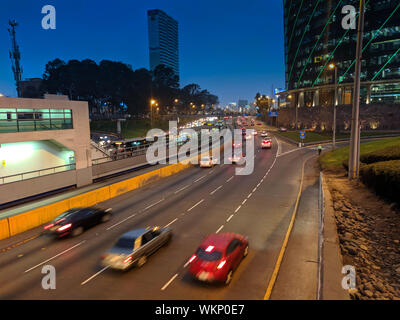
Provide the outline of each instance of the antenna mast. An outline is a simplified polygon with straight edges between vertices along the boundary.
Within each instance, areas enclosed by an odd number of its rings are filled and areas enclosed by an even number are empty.
[[[12,68],[12,70],[14,74],[14,78],[16,83],[17,96],[20,97],[21,95],[21,89],[20,85],[22,73],[22,68],[20,64],[20,57],[21,59],[19,48],[16,41],[16,36],[15,27],[19,25],[18,24],[15,20],[9,20],[9,23],[10,27],[8,30],[11,39],[12,45],[12,50],[8,52],[11,60]]]

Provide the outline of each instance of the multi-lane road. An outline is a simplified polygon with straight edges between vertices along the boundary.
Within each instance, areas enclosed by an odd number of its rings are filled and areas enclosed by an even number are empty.
[[[40,236],[19,245],[0,252],[0,299],[264,299],[273,273],[277,270],[277,263],[294,211],[298,209],[295,224],[271,295],[272,299],[289,299],[294,298],[315,299],[317,288],[317,223],[318,191],[315,186],[315,169],[312,164],[317,152],[311,149],[297,149],[273,138],[273,149],[260,149],[260,138],[256,138],[254,173],[246,176],[235,175],[235,165],[221,164],[209,169],[194,167],[162,180],[105,202],[100,206],[112,208],[114,215],[110,221],[90,229],[78,237],[55,240],[44,236]],[[236,232],[248,236],[250,247],[249,255],[244,259],[235,273],[229,286],[203,284],[192,280],[187,273],[187,261],[208,233]],[[171,242],[150,257],[144,266],[123,273],[100,267],[100,256],[113,245],[120,235],[132,229],[150,226],[171,226],[174,235]],[[53,265],[56,271],[56,290],[46,290],[42,289],[42,268],[46,265]],[[6,247],[13,239],[0,241],[0,249]],[[29,236],[42,231],[38,228],[29,232]],[[301,197],[299,192],[301,184],[303,193]]]

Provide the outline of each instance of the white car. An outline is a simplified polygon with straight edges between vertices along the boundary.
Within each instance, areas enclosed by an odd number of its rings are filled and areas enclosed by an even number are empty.
[[[242,159],[243,158],[239,155],[235,154],[233,156],[228,159],[233,163],[235,163],[235,164],[240,162]]]
[[[246,135],[245,138],[245,140],[249,140],[252,139],[252,135]]]
[[[211,156],[205,156],[207,157],[202,157],[200,161],[200,167],[206,167],[210,168],[217,164],[218,163],[218,159]]]
[[[270,139],[264,139],[261,144],[262,149],[266,148],[271,149],[272,145],[272,140]]]
[[[268,137],[268,133],[265,131],[264,131],[261,133],[261,137]]]

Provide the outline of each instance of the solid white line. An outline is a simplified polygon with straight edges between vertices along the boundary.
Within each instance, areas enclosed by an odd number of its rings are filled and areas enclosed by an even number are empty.
[[[144,211],[149,209],[154,206],[165,200],[164,198],[160,200],[159,201],[150,205],[144,209]]]
[[[203,199],[201,200],[189,209],[187,210],[188,212],[192,210],[194,208],[200,204],[205,200]]]
[[[174,192],[174,194],[176,194],[182,191],[190,186],[191,185],[186,185],[188,186],[185,186],[182,188]]]
[[[35,266],[25,271],[25,273],[26,273],[46,263],[69,251],[86,242],[86,240],[83,241],[64,251],[50,258]]]
[[[84,285],[94,278],[98,275],[110,267],[108,266],[106,267],[105,267],[101,270],[89,278],[80,284],[83,285]]]
[[[228,222],[232,219],[234,215],[232,214],[226,221]]]
[[[179,274],[175,274],[161,289],[163,292],[169,285],[170,284],[171,284],[175,279],[178,275]]]
[[[169,223],[165,226],[163,227],[166,228],[178,220],[178,218],[175,218],[174,220]]]
[[[223,229],[224,225],[223,225],[215,232],[218,233]]]
[[[206,175],[203,176],[194,181],[195,182],[197,182],[206,177]]]
[[[235,210],[235,214],[236,213],[240,210],[241,206],[241,205]]]
[[[209,194],[212,195],[221,188],[222,188],[222,185],[220,186],[216,189]]]
[[[113,228],[129,219],[137,215],[136,214],[136,213],[132,215],[113,225],[109,227],[106,229],[107,231]]]
[[[227,182],[229,182],[235,177],[233,176],[226,181]]]

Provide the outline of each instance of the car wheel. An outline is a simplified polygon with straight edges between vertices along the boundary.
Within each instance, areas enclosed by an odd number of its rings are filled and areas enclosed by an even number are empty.
[[[227,275],[225,281],[225,285],[229,285],[232,279],[233,273],[233,272],[234,271],[230,270]]]
[[[138,261],[137,264],[138,267],[142,267],[147,261],[147,257],[145,256],[141,256]]]
[[[110,220],[111,218],[110,214],[106,214],[102,216],[101,221],[102,222],[104,223]]]
[[[82,226],[81,226],[79,227],[78,227],[72,230],[71,235],[74,237],[78,236],[83,233],[84,230]]]
[[[246,257],[248,254],[249,247],[247,244],[244,250],[243,257]]]

